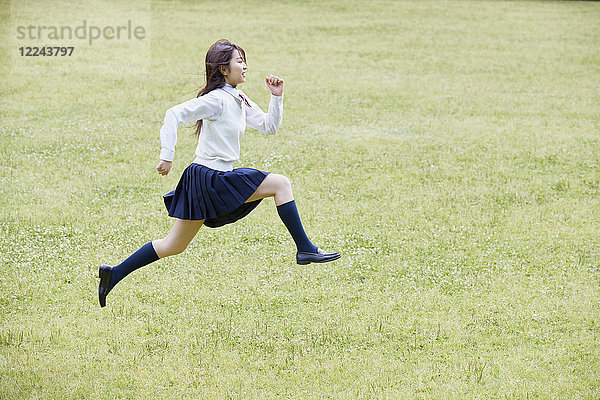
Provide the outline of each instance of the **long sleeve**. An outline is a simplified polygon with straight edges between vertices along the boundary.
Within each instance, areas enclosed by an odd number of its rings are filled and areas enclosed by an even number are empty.
[[[246,108],[246,122],[248,126],[261,132],[272,135],[275,134],[281,125],[283,114],[283,96],[276,96],[271,93],[271,97],[268,112],[266,113],[255,103],[250,100],[249,101],[252,107]]]
[[[175,146],[177,142],[177,132],[179,125],[204,119],[218,119],[222,113],[223,107],[222,101],[219,97],[215,96],[212,91],[207,94],[202,96],[185,102],[175,106],[167,110],[160,132],[161,146],[160,159],[167,161],[172,161],[175,153]]]

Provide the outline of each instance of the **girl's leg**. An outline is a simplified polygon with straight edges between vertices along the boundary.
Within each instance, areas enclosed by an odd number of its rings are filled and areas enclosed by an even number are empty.
[[[200,228],[203,224],[205,220],[194,221],[177,219],[167,236],[163,239],[154,240],[152,244],[156,253],[159,258],[163,258],[169,256],[178,254],[184,251],[195,236]]]
[[[298,251],[315,253],[317,249],[308,238],[303,228],[300,218],[293,196],[291,184],[288,178],[282,175],[269,173],[251,197],[246,201],[248,202],[272,196],[274,198],[278,213],[291,235],[297,245]]]
[[[268,197],[274,197],[275,205],[279,206],[294,200],[290,181],[287,177],[277,174],[269,173],[254,193],[246,202],[250,202]]]
[[[290,180],[285,176],[271,173],[264,179],[255,192],[247,201],[248,202],[268,197],[274,197],[275,202],[279,216],[290,233],[296,244],[298,252],[297,257],[297,262],[301,264],[307,264],[310,262],[322,262],[333,261],[341,256],[337,253],[327,253],[322,251],[309,240],[303,228],[293,195]]]
[[[194,237],[202,225],[204,221],[189,221],[177,219],[169,234],[164,238],[147,243],[120,264],[114,267],[103,265],[100,268],[100,276],[99,297],[101,306],[105,306],[105,300],[106,296],[116,284],[129,274],[134,271],[161,258],[183,252]]]

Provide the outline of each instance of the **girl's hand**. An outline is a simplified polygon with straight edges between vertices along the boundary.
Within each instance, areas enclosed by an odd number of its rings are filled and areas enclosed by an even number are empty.
[[[172,162],[170,161],[160,160],[156,168],[159,174],[163,175],[163,176],[167,175],[170,171],[172,167]]]
[[[278,96],[282,96],[283,92],[284,80],[281,79],[276,76],[272,75],[269,75],[269,76],[265,78],[266,84],[269,89],[273,95]]]

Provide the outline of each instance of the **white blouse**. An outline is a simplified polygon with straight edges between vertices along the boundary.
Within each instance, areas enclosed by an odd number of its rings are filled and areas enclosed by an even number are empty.
[[[160,130],[161,146],[160,159],[167,161],[173,161],[177,139],[177,130],[180,124],[193,122],[202,119],[203,123],[196,150],[194,162],[216,170],[231,171],[233,163],[239,160],[240,152],[240,140],[247,126],[267,134],[275,134],[281,125],[283,112],[283,96],[271,95],[268,113],[264,113],[258,105],[247,98],[243,92],[227,84],[222,88],[216,89],[202,96],[177,105],[167,110],[163,124]]]

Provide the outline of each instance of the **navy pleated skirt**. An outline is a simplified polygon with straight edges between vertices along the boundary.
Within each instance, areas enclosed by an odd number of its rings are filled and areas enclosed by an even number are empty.
[[[211,227],[217,227],[234,222],[246,216],[259,204],[261,200],[245,203],[269,173],[250,168],[237,168],[231,171],[222,171],[214,170],[199,164],[193,163],[185,169],[175,190],[170,192],[163,196],[165,205],[168,211],[169,216],[185,220],[205,220],[204,225]]]

